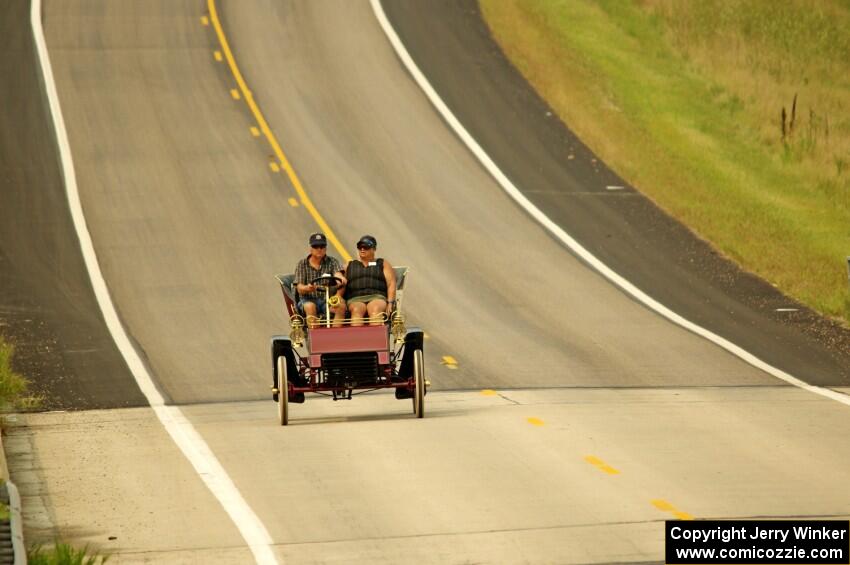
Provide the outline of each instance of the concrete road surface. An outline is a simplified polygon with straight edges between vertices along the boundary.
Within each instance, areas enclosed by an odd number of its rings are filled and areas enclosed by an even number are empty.
[[[512,390],[489,396],[476,391],[429,393],[427,419],[412,420],[408,404],[385,394],[365,396],[347,404],[319,398],[298,408],[293,425],[284,429],[274,423],[267,401],[191,405],[185,409],[270,531],[280,563],[611,563],[663,561],[663,521],[685,515],[701,518],[849,518],[850,492],[845,488],[849,458],[846,407],[790,387],[693,387]],[[30,540],[57,531],[77,543],[88,542],[116,552],[117,562],[242,563],[252,558],[226,519],[144,409],[31,415],[6,438],[13,474],[25,496],[25,512]]]
[[[363,232],[377,236],[380,256],[412,268],[406,296],[409,319],[427,330],[426,367],[432,386],[426,420],[412,419],[409,404],[381,394],[336,403],[320,398],[293,407],[292,427],[277,426],[269,395],[268,336],[286,329],[274,273],[291,271],[317,225],[302,207],[288,203],[296,195],[285,176],[269,167],[271,148],[249,129],[257,125],[243,101],[234,99],[235,82],[226,64],[216,60],[217,43],[202,2],[48,2],[44,21],[89,226],[114,302],[165,395],[186,413],[268,530],[281,563],[641,562],[662,560],[663,520],[674,517],[850,516],[850,407],[785,385],[635,303],[573,257],[509,200],[448,129],[403,69],[366,2],[231,2],[221,5],[223,23],[249,87],[319,211],[350,249]],[[220,508],[145,408],[85,413],[29,415],[12,430],[12,474],[22,486],[30,539],[57,533],[77,543],[91,542],[117,554],[117,562],[243,562],[251,557]],[[457,359],[456,369],[440,363],[444,355]]]

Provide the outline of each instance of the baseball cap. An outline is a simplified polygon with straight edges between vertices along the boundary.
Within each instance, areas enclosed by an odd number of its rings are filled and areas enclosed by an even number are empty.
[[[322,233],[318,232],[311,235],[309,239],[309,244],[312,246],[323,245],[327,246],[327,241],[326,236]]]
[[[373,248],[377,247],[377,241],[373,236],[369,235],[364,235],[357,241],[357,247],[364,245]]]

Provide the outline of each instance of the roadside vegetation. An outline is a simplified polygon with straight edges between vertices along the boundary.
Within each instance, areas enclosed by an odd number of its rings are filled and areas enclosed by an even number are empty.
[[[29,382],[22,376],[13,370],[11,362],[14,352],[13,346],[5,342],[0,335],[0,412],[6,412],[14,410],[28,410],[37,409],[41,403],[40,397],[27,394]],[[27,562],[31,565],[101,565],[107,562],[108,557],[92,551],[86,546],[81,549],[76,548],[66,543],[58,542],[53,546],[47,547],[38,544],[27,551]],[[7,522],[10,517],[9,509],[7,505],[0,503],[0,522]]]
[[[789,0],[784,2],[705,0],[689,2],[677,0],[480,0],[483,16],[506,55],[570,128],[619,174],[727,256],[807,305],[847,324],[850,320],[850,296],[846,258],[850,253],[850,6],[846,0]]]
[[[54,546],[46,547],[39,545],[31,548],[28,552],[27,559],[29,565],[101,565],[107,562],[110,556],[91,551],[87,545],[81,549],[76,548],[67,543],[57,542]]]
[[[13,346],[7,343],[0,336],[0,412],[22,409],[30,409],[38,406],[39,402],[38,398],[26,395],[28,382],[25,378],[12,369],[11,362],[14,351]]]

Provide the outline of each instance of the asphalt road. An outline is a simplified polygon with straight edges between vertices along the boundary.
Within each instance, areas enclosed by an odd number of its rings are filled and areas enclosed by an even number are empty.
[[[406,300],[411,318],[430,333],[428,358],[437,371],[433,379],[440,388],[555,386],[620,386],[776,384],[765,376],[699,338],[668,323],[621,294],[559,246],[506,196],[442,122],[397,61],[368,6],[333,3],[281,4],[261,1],[257,10],[225,6],[226,23],[244,74],[317,205],[352,246],[361,232],[375,233],[381,253],[394,263],[413,266]],[[460,369],[451,372],[435,367],[442,354],[457,358]],[[271,36],[278,47],[267,44]]]
[[[181,405],[269,531],[281,562],[633,562],[661,560],[664,508],[700,517],[845,516],[850,512],[847,478],[850,412],[845,406],[785,385],[633,302],[568,253],[510,201],[449,130],[402,68],[366,2],[221,3],[223,24],[248,85],[317,207],[343,241],[351,246],[363,232],[376,235],[381,256],[412,267],[406,299],[409,317],[427,330],[426,364],[433,386],[426,420],[411,419],[409,405],[380,394],[342,403],[321,399],[294,408],[290,428],[277,426],[269,397],[268,336],[286,330],[274,273],[292,270],[316,224],[303,208],[289,205],[295,193],[284,175],[269,168],[270,147],[249,132],[254,122],[244,103],[230,96],[235,84],[228,67],[213,56],[219,47],[200,2],[49,2],[44,25],[74,155],[85,212],[103,271],[120,314],[169,400]],[[247,555],[222,512],[144,409],[26,417],[10,434],[20,451],[9,459],[13,474],[23,473],[23,496],[45,510],[29,512],[29,532],[103,545],[125,561],[237,561]],[[168,518],[156,528],[139,527],[145,511]],[[68,452],[96,458],[69,465]],[[456,370],[439,363],[446,354],[459,361]]]
[[[31,393],[42,397],[42,406],[47,409],[75,409],[142,405],[144,400],[105,328],[94,298],[69,213],[52,126],[42,88],[29,23],[29,1],[12,0],[0,3],[0,125],[0,291],[0,334],[15,347],[14,368],[31,379]]]

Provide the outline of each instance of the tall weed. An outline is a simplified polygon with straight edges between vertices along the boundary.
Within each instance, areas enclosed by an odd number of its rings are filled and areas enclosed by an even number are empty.
[[[27,389],[28,381],[12,369],[11,362],[14,352],[14,347],[4,341],[0,337],[0,410],[8,410],[17,408]]]
[[[41,545],[33,546],[28,552],[28,561],[29,565],[102,565],[108,562],[109,556],[100,554],[96,552],[92,552],[87,545],[80,549],[74,547],[69,544],[62,542],[57,542],[54,546],[47,548]]]

